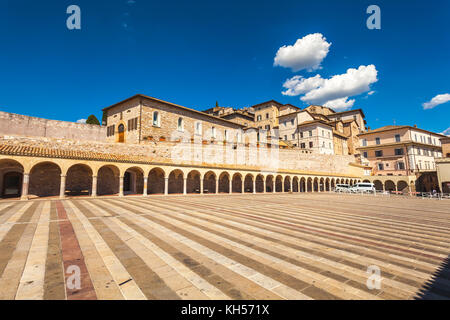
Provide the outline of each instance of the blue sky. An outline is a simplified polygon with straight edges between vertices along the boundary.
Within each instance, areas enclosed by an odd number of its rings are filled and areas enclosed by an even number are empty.
[[[446,101],[450,92],[450,27],[450,1],[354,1],[195,1],[91,0],[45,1],[0,0],[0,38],[2,42],[0,53],[0,110],[60,120],[75,121],[94,113],[100,119],[101,109],[137,93],[141,93],[200,110],[213,106],[217,100],[221,106],[244,107],[272,99],[305,108],[310,100],[303,101],[307,91],[294,95],[286,95],[285,81],[294,78],[296,85],[314,77],[323,83],[317,88],[325,101],[327,88],[342,85],[343,90],[356,81],[371,81],[356,88],[345,96],[353,109],[362,108],[366,114],[368,125],[373,128],[395,123],[413,125],[440,133],[450,127],[450,101],[424,110],[422,105],[438,95],[435,101]],[[313,34],[320,34],[319,45],[327,44],[327,52],[314,67],[294,71],[287,61],[275,67],[274,60],[280,47],[293,46],[297,40]],[[66,26],[66,8],[73,3],[81,8],[81,30],[68,30]],[[381,30],[369,30],[366,26],[366,8],[373,3],[381,8]],[[342,76],[362,66],[359,79]],[[370,75],[363,72],[373,65]]]

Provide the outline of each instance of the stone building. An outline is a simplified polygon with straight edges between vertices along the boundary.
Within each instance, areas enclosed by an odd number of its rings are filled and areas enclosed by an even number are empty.
[[[418,191],[430,191],[438,187],[436,171],[435,159],[442,157],[442,148],[440,139],[445,136],[412,126],[395,126],[391,125],[372,130],[359,134],[360,142],[360,146],[357,148],[361,153],[363,163],[367,163],[372,169],[373,176],[411,176],[415,186],[405,186],[401,189],[414,189]],[[391,190],[396,190],[395,186],[391,184],[388,189]]]
[[[442,147],[442,151],[443,157],[435,159],[437,172],[438,182],[440,191],[444,193],[450,193],[450,137],[444,137],[440,139]]]
[[[63,197],[80,195],[93,196],[114,195],[123,196],[134,194],[146,196],[150,194],[225,193],[310,192],[330,191],[337,183],[354,183],[360,181],[363,174],[363,168],[355,162],[355,157],[348,155],[308,154],[292,149],[280,149],[276,140],[269,144],[257,141],[257,130],[244,130],[242,125],[168,102],[142,95],[136,95],[104,109],[106,117],[106,127],[35,118],[5,113],[0,113],[0,197],[19,197],[23,199],[54,196]],[[292,108],[286,107],[280,111]]]

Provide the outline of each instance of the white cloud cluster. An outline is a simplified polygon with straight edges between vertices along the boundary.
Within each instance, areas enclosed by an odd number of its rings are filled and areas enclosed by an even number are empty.
[[[446,93],[447,94],[439,94],[434,97],[428,102],[422,104],[424,110],[429,109],[436,107],[436,106],[447,102],[450,101],[450,94]]]
[[[319,69],[321,63],[328,53],[331,43],[328,43],[321,33],[308,34],[302,38],[297,40],[294,45],[283,46],[279,48],[274,59],[274,66],[280,66],[292,69],[293,72],[305,69],[311,71]]]
[[[350,68],[343,74],[333,76],[329,79],[325,79],[318,75],[308,78],[304,78],[297,75],[286,81],[282,86],[288,90],[281,92],[285,95],[294,96],[304,94],[300,99],[305,102],[313,104],[320,104],[338,110],[345,110],[351,108],[356,100],[348,100],[349,97],[358,95],[365,92],[370,91],[370,85],[378,81],[377,76],[378,73],[374,65],[362,66],[357,69]]]
[[[85,124],[87,119],[80,119],[75,122],[78,123]]]
[[[448,136],[450,136],[450,127],[448,128],[441,133],[442,134]]]

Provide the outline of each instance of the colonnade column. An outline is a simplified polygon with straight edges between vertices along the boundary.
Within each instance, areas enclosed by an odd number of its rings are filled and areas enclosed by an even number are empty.
[[[187,178],[183,178],[183,194],[186,195],[187,193]]]
[[[167,195],[168,195],[168,185],[169,179],[170,178],[166,177],[163,179],[165,180],[164,189],[164,194]]]
[[[264,193],[268,192],[266,190],[266,180],[267,179],[263,178],[263,193]]]
[[[232,179],[229,179],[229,192],[231,195],[232,191]]]
[[[124,190],[124,176],[120,176],[119,179],[119,197],[123,197],[124,195],[123,188]]]
[[[272,179],[272,193],[276,193],[276,179]]]
[[[200,178],[200,194],[201,194],[205,193],[203,191],[203,182],[204,182],[202,178]]]
[[[92,176],[92,192],[91,196],[94,197],[98,196],[97,195],[97,176],[93,175],[95,176]]]
[[[290,187],[289,191],[292,192],[293,190],[292,185],[293,187],[293,182],[291,178],[290,181]]]
[[[217,179],[219,178],[215,179],[215,193],[218,194],[219,192],[219,179]]]
[[[60,183],[60,193],[59,197],[62,198],[66,197],[65,196],[66,177],[66,175],[61,174]]]
[[[253,194],[256,194],[256,178],[254,178],[253,181]]]
[[[29,185],[29,173],[25,173],[23,174],[22,189],[21,196],[21,200],[27,200]]]
[[[284,179],[282,179],[282,193],[286,192],[285,191],[285,186]]]
[[[148,194],[148,177],[144,177],[143,193],[143,196],[147,196]]]
[[[242,184],[241,189],[241,193],[245,193],[245,179],[242,179],[241,182]]]

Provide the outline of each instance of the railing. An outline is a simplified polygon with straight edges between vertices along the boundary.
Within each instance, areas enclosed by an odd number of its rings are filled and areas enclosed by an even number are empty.
[[[407,197],[405,196],[412,197],[417,197],[423,199],[450,200],[450,193],[425,192],[414,192],[392,191],[385,191],[381,190],[369,191],[354,191],[342,189],[338,190],[333,189],[329,192],[336,193],[342,193],[352,195],[364,195],[381,196],[385,196],[390,197],[391,195],[396,196]]]

